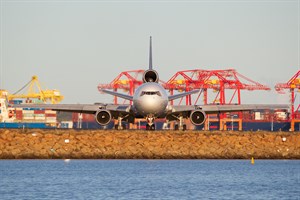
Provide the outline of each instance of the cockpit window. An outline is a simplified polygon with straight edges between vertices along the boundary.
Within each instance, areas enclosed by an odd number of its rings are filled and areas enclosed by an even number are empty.
[[[161,93],[158,91],[142,91],[141,95],[139,96],[148,95],[156,95],[161,96]]]

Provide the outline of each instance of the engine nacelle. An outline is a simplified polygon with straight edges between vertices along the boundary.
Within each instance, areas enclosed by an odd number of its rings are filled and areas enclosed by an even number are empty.
[[[149,82],[154,82],[158,83],[159,79],[158,73],[154,70],[146,70],[143,75],[143,81],[144,83]]]
[[[97,122],[97,123],[103,126],[107,125],[111,120],[112,118],[111,113],[107,110],[100,110],[95,114],[95,118]]]
[[[200,110],[196,110],[192,112],[191,111],[190,117],[190,121],[195,125],[201,125],[205,122],[206,118],[206,116],[205,112],[204,112]]]

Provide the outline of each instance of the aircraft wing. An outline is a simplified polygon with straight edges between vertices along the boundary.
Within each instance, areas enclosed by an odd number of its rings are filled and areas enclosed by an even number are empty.
[[[12,105],[12,107],[17,108],[35,108],[48,109],[56,111],[71,112],[82,113],[91,114],[95,114],[98,110],[103,109],[105,109],[117,114],[120,113],[129,113],[131,109],[130,105],[123,105],[105,104],[98,103],[94,104],[18,104]]]
[[[174,95],[169,96],[168,99],[169,101],[174,100],[179,98],[184,97],[188,95],[197,93],[201,90],[195,90],[187,92]]]
[[[271,109],[269,110],[282,109],[287,109],[290,107],[286,104],[243,104],[239,105],[203,105],[201,106],[202,110],[206,112],[208,114],[226,112],[232,112],[243,111],[258,110]]]
[[[133,96],[128,95],[120,93],[107,90],[103,89],[101,89],[101,93],[102,92],[113,95],[113,96],[117,96],[124,99],[129,100],[133,100]]]
[[[220,113],[229,112],[248,111],[252,110],[271,109],[271,110],[278,109],[287,109],[290,107],[286,104],[242,104],[240,105],[202,105],[200,106],[196,105],[172,106],[171,113],[176,113],[193,111],[198,109],[203,111],[208,114]]]

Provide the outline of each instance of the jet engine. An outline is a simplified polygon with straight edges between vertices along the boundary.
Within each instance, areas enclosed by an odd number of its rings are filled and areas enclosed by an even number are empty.
[[[194,110],[196,111],[192,111],[190,115],[190,119],[193,124],[196,125],[201,125],[205,122],[206,118],[206,116],[205,112],[204,112],[200,110]]]
[[[158,73],[154,70],[148,69],[150,70],[146,70],[143,75],[143,81],[144,83],[149,82],[154,82],[158,83],[159,79]]]
[[[107,110],[101,110],[97,111],[97,112],[95,116],[95,120],[96,118],[97,123],[103,126],[107,125],[111,120],[112,118],[111,113]]]

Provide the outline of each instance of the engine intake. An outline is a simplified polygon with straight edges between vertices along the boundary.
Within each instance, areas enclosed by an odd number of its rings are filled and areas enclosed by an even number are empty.
[[[111,113],[107,110],[101,110],[97,111],[97,112],[95,116],[95,120],[96,118],[97,123],[103,126],[107,125],[111,120],[112,118]]]
[[[195,125],[201,125],[205,122],[206,118],[206,116],[205,112],[198,110],[191,112],[190,117],[191,122]]]
[[[158,83],[159,79],[158,73],[154,70],[146,70],[143,75],[143,81],[144,83],[149,82],[154,82]]]

